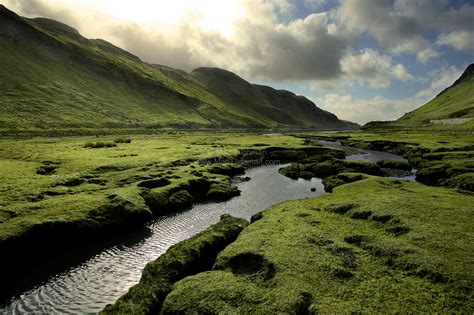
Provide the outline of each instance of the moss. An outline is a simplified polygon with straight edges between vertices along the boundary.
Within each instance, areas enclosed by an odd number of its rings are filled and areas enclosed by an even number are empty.
[[[466,174],[458,175],[451,178],[447,180],[444,184],[449,187],[457,188],[463,190],[474,192],[474,173],[468,173]]]
[[[158,179],[145,180],[138,183],[137,187],[149,188],[149,189],[161,187],[168,185],[171,183],[168,179],[162,178],[156,178]]]
[[[132,141],[132,139],[123,137],[119,137],[121,138],[117,138],[112,141],[115,143],[131,143]]]
[[[473,253],[474,235],[470,228],[472,224],[472,197],[444,188],[427,187],[420,184],[368,176],[366,179],[340,186],[332,193],[316,198],[281,203],[265,210],[263,216],[246,228],[236,241],[219,254],[213,270],[187,277],[176,283],[163,304],[163,313],[313,313],[371,313],[389,309],[394,312],[471,312],[474,306],[470,297],[474,284]]]
[[[181,190],[170,195],[169,200],[169,207],[176,209],[183,209],[188,208],[192,205],[193,201],[193,198],[191,194],[186,190]]]
[[[210,187],[208,192],[207,193],[207,198],[210,200],[225,200],[230,198],[236,196],[240,195],[240,191],[237,187],[222,183],[213,183]]]
[[[84,146],[84,148],[107,148],[116,147],[116,143],[112,142],[87,142]]]
[[[169,191],[153,190],[149,190],[142,193],[142,197],[144,198],[145,203],[155,215],[166,214],[169,210]]]
[[[360,161],[351,161],[332,158],[331,155],[325,155],[324,157],[329,159],[321,162],[315,162],[311,159],[306,159],[307,164],[301,163],[294,163],[286,167],[281,168],[279,172],[284,175],[291,178],[302,178],[309,179],[313,177],[325,178],[336,175],[343,172],[348,173],[352,172],[357,173],[363,173],[373,175],[383,175],[380,167],[372,163]]]
[[[406,170],[410,171],[412,168],[409,163],[401,161],[385,160],[381,160],[383,161],[377,161],[376,164],[378,166],[381,168],[387,168],[401,170]]]
[[[324,186],[325,191],[328,192],[332,192],[334,188],[345,184],[354,182],[365,179],[367,177],[363,175],[358,173],[343,173],[337,175],[326,177],[322,182]]]
[[[372,175],[378,175],[378,176],[382,175],[382,173],[379,166],[369,162],[359,161],[343,161],[343,168],[345,168],[341,171],[348,172],[357,172]]]
[[[108,305],[100,314],[149,314],[159,312],[163,302],[168,294],[171,290],[174,283],[187,276],[208,270],[211,268],[219,252],[223,250],[228,244],[235,240],[242,229],[248,224],[245,220],[234,218],[228,215],[224,215],[219,223],[196,235],[169,248],[165,253],[155,260],[147,264],[139,283],[133,287],[113,305]]]
[[[209,169],[209,173],[216,174],[231,176],[239,175],[244,173],[244,170],[243,166],[234,164],[220,164],[222,165],[217,165],[213,166]]]
[[[108,222],[109,225],[136,222],[144,222],[152,218],[152,214],[150,210],[144,207],[142,207],[129,200],[128,200],[121,196],[117,195],[110,195],[106,204],[99,207],[89,212],[90,217],[95,220],[99,222]]]
[[[44,163],[36,169],[36,174],[41,175],[50,175],[54,174],[58,167],[56,163],[52,164],[49,161],[48,163]]]
[[[72,178],[67,178],[61,179],[53,183],[53,186],[77,186],[82,184],[86,182],[86,180],[82,178],[78,177],[70,177]]]

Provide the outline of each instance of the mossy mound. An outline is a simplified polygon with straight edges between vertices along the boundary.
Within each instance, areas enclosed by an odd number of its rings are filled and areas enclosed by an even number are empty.
[[[405,170],[410,171],[412,168],[410,164],[406,162],[401,161],[387,160],[380,160],[382,161],[377,161],[376,164],[378,166],[381,168],[386,168],[400,170]]]
[[[362,174],[356,173],[343,173],[336,175],[330,176],[326,178],[322,181],[324,188],[326,192],[332,192],[334,188],[345,184],[354,182],[368,178]]]
[[[149,314],[159,312],[162,304],[167,295],[172,289],[174,283],[188,276],[211,269],[219,252],[223,250],[226,246],[235,240],[243,228],[247,226],[248,222],[242,219],[234,218],[228,215],[221,216],[221,221],[202,232],[169,248],[164,254],[155,260],[147,264],[139,283],[134,286],[113,305],[108,305],[100,314]]]
[[[236,196],[240,195],[240,191],[237,187],[221,183],[212,183],[209,190],[207,193],[207,198],[210,200],[225,200],[230,198]]]
[[[214,165],[209,169],[209,173],[213,174],[217,174],[231,176],[239,175],[244,173],[244,170],[243,166],[235,164],[231,164],[227,163],[227,164]]]
[[[368,178],[338,188],[332,193],[316,198],[281,203],[268,209],[243,231],[237,240],[220,253],[212,271],[203,272],[178,281],[164,301],[162,313],[206,313],[259,314],[286,313],[290,314],[339,313],[375,313],[387,310],[397,313],[423,313],[450,312],[471,313],[474,309],[472,294],[474,287],[474,245],[472,197],[449,189],[428,187],[421,184],[364,175]]]
[[[307,164],[301,163],[294,163],[288,166],[278,169],[280,173],[286,176],[294,179],[299,178],[309,179],[313,177],[325,178],[343,172],[348,173],[352,172],[357,173],[362,173],[372,175],[383,175],[380,167],[372,163],[361,161],[355,161],[336,159],[328,157],[330,159],[320,162],[311,162]]]

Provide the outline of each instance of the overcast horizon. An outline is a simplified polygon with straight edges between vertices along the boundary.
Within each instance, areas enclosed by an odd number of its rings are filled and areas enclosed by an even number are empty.
[[[317,106],[334,113],[340,118],[364,124],[369,121],[395,119],[432,99],[439,92],[453,83],[474,59],[474,6],[471,1],[349,0],[345,1],[323,0],[304,0],[300,1],[282,0],[184,0],[171,2],[138,0],[133,1],[119,0],[0,0],[1,4],[23,16],[52,18],[74,27],[84,36],[90,38],[101,38],[137,55],[146,62],[161,64],[189,71],[197,67],[212,66],[228,69],[252,82],[289,90],[312,99]]]

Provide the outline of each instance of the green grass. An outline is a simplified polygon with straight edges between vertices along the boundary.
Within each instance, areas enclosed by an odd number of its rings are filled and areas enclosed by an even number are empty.
[[[319,134],[315,136],[318,138],[332,140],[340,140],[344,145],[353,146],[364,149],[387,151],[403,155],[409,160],[412,165],[418,169],[417,174],[417,180],[426,184],[437,186],[442,186],[456,188],[463,190],[474,191],[474,140],[472,136],[468,134],[456,132],[432,132],[409,132],[374,133],[365,132],[346,134],[339,134],[336,136],[325,134]]]
[[[317,198],[282,203],[264,211],[262,217],[243,231],[237,240],[219,254],[214,270],[186,278],[176,283],[164,302],[163,313],[183,312],[226,313],[295,313],[402,312],[460,312],[469,313],[473,311],[472,292],[474,281],[474,246],[472,196],[460,194],[448,189],[428,187],[421,184],[371,177],[335,188],[333,193]]]
[[[115,143],[117,147],[83,148],[87,142],[113,143],[115,136],[98,137],[42,138],[23,140],[0,140],[0,242],[22,235],[37,226],[47,223],[81,224],[85,222],[101,226],[119,220],[103,213],[107,209],[114,211],[116,201],[114,195],[130,203],[126,208],[133,212],[138,211],[141,217],[152,216],[151,209],[145,204],[144,191],[166,195],[165,201],[179,190],[188,189],[197,198],[220,199],[235,195],[227,175],[234,175],[239,170],[228,166],[201,165],[198,161],[206,158],[236,156],[240,149],[256,149],[261,150],[271,146],[300,148],[305,147],[302,140],[288,136],[273,136],[242,134],[186,134],[188,135],[134,136],[130,137],[131,143]],[[128,218],[127,213],[122,213],[122,219]],[[198,196],[206,193],[209,188],[209,196]],[[201,184],[205,192],[198,191]],[[166,185],[156,184],[163,180]],[[178,201],[177,195],[171,201]],[[99,214],[96,209],[103,209]],[[159,211],[153,215],[160,215]],[[141,187],[152,188],[148,190]]]

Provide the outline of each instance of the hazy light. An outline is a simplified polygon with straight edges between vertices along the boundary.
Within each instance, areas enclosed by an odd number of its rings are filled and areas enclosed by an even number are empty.
[[[80,6],[99,11],[111,16],[148,26],[153,26],[153,24],[175,26],[179,24],[183,19],[191,17],[193,21],[197,23],[206,30],[215,31],[227,36],[232,35],[234,22],[245,14],[240,0],[171,0],[169,1],[157,0],[65,0],[71,3],[71,7]]]

